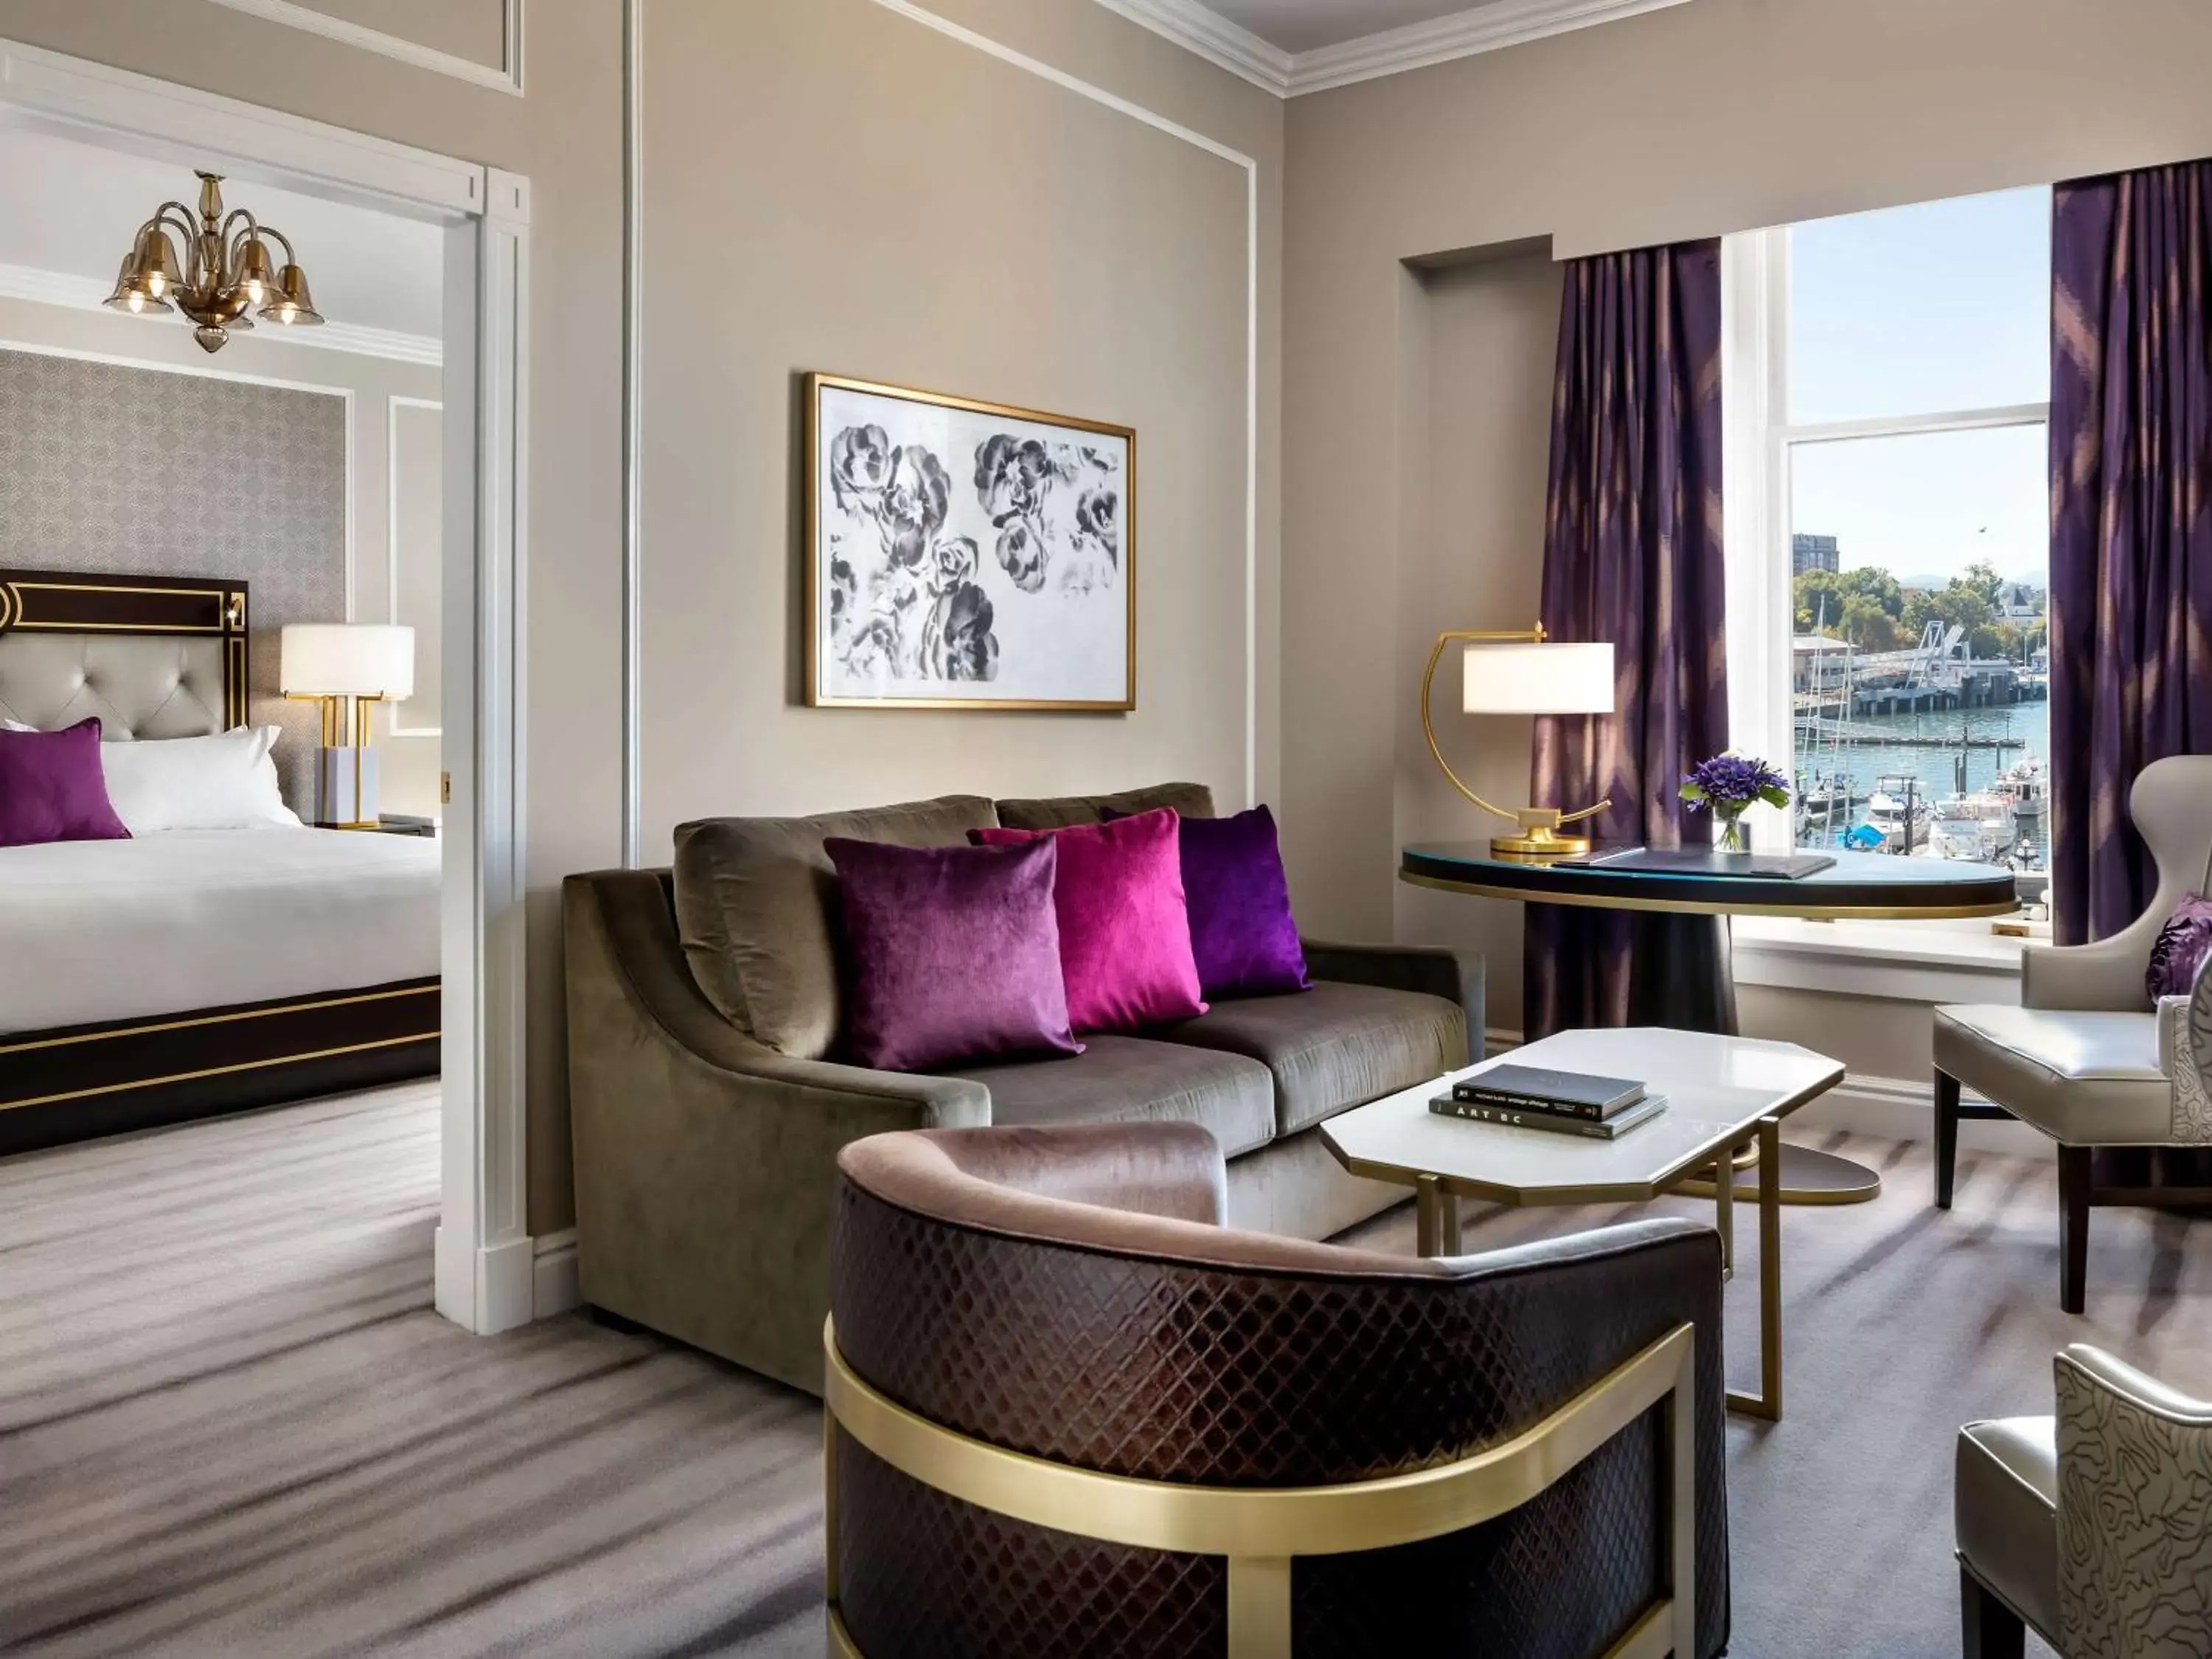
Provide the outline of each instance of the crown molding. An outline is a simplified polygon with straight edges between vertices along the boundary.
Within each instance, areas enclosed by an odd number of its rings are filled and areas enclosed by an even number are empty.
[[[1289,95],[1296,56],[1234,23],[1195,0],[1097,0],[1099,3],[1278,96]]]
[[[1280,97],[1293,97],[1426,67],[1688,3],[1685,0],[1498,0],[1437,19],[1299,53],[1288,52],[1191,0],[1097,0],[1099,3]]]
[[[436,337],[338,322],[313,327],[252,332],[246,339],[269,339],[274,343],[329,349],[433,367],[442,366],[443,342]],[[112,283],[23,265],[0,264],[0,298],[32,301],[80,311],[103,311]],[[174,317],[155,314],[133,320],[177,326]]]

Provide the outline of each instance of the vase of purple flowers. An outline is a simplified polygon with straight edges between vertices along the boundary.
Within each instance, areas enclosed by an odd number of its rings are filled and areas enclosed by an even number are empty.
[[[1721,828],[1717,847],[1723,852],[1741,853],[1749,851],[1748,839],[1741,817],[1752,804],[1763,801],[1778,807],[1786,807],[1790,799],[1788,779],[1764,760],[1729,752],[1703,761],[1684,777],[1679,793],[1691,811],[1709,808]]]

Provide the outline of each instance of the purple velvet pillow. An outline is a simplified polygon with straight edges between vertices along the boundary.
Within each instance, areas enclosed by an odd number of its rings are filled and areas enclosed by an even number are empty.
[[[67,841],[129,839],[131,834],[111,807],[100,757],[100,725],[97,717],[89,717],[71,726],[57,732],[0,730],[0,847],[33,845]]]
[[[2145,986],[2152,1001],[2168,996],[2185,996],[2191,994],[2198,970],[2212,951],[2212,900],[2194,893],[2188,896],[2160,929],[2150,951]]]
[[[1083,1052],[1070,1030],[1054,902],[1057,848],[1049,842],[1014,848],[913,848],[832,837],[823,843],[838,874],[847,963],[848,1003],[842,1049],[854,1063],[878,1070],[915,1071],[957,1060],[997,1054]]]
[[[1309,989],[1310,981],[1290,901],[1275,821],[1264,804],[1233,816],[1212,818],[1182,817],[1179,823],[1181,866],[1193,949],[1204,995],[1210,1000],[1292,993]],[[1121,815],[1106,810],[1109,821]]]

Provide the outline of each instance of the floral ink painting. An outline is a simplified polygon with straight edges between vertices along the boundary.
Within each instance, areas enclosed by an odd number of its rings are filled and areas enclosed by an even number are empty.
[[[1133,708],[1134,433],[1128,428],[819,374],[808,376],[807,701],[815,705],[1123,710]]]

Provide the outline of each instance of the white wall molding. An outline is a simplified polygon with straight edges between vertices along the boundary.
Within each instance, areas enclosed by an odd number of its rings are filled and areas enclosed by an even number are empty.
[[[578,1267],[576,1231],[573,1227],[535,1238],[532,1300],[533,1317],[544,1320],[582,1305]]]
[[[242,342],[302,346],[434,367],[442,365],[442,343],[439,338],[340,322],[310,327],[257,329],[232,341],[234,346]],[[84,311],[102,310],[112,282],[16,264],[0,264],[0,296]],[[182,334],[185,327],[173,313],[137,315],[118,312],[110,313],[147,326],[166,326]]]
[[[1242,167],[1246,177],[1246,476],[1243,566],[1243,791],[1245,806],[1258,805],[1258,617],[1260,250],[1258,163],[1255,158],[1150,109],[943,17],[907,0],[874,0],[878,5]]]
[[[432,222],[449,222],[484,211],[484,168],[476,164],[138,74],[9,41],[0,41],[0,122],[17,122],[71,139],[198,167],[221,157],[228,178],[258,179]]]
[[[386,486],[386,606],[385,620],[389,623],[399,623],[400,557],[399,538],[400,506],[399,450],[400,412],[404,408],[443,411],[441,400],[393,394],[386,398],[385,435]],[[390,709],[386,734],[394,738],[436,738],[442,736],[441,726],[418,727],[402,724],[400,702],[394,702]]]
[[[1280,97],[1290,94],[1297,57],[1225,18],[1195,0],[1097,0],[1099,3],[1181,46],[1220,67]]]
[[[291,0],[210,0],[213,3],[479,86],[519,96],[523,94],[522,53],[524,0],[505,0],[502,8],[502,64],[490,65],[346,20]]]
[[[1099,3],[1279,96],[1293,97],[1401,73],[1681,4],[1689,0],[1498,0],[1446,16],[1297,53],[1290,53],[1214,13],[1196,0],[1097,0]]]

